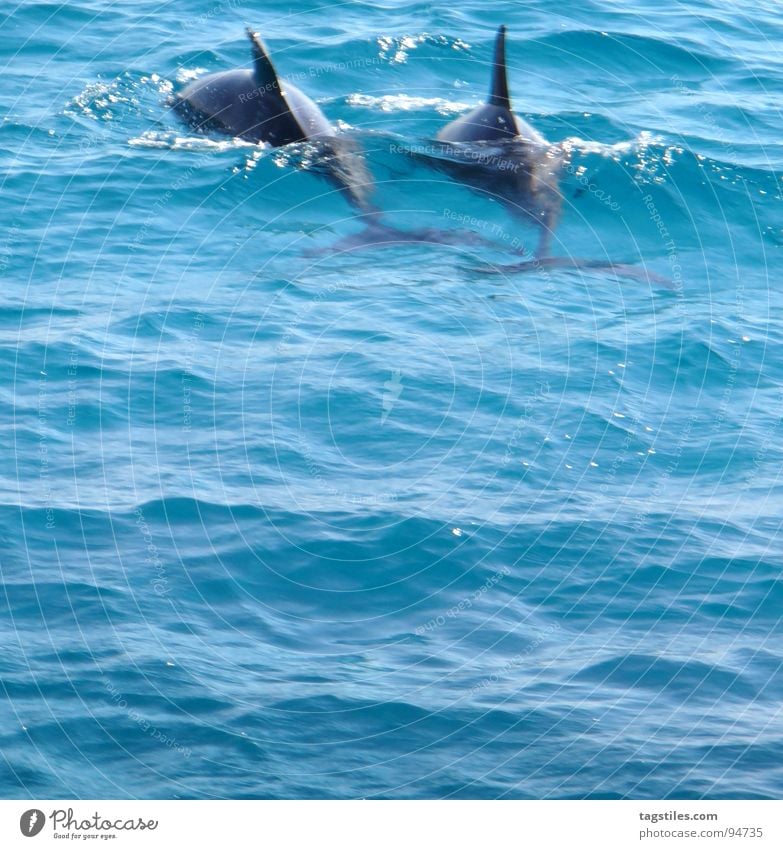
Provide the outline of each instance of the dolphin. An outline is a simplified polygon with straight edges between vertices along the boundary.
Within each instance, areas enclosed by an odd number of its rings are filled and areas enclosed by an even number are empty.
[[[667,285],[668,281],[650,272],[642,272],[625,263],[549,255],[553,233],[562,209],[562,195],[559,186],[565,154],[561,145],[549,143],[542,134],[513,112],[508,84],[506,60],[506,27],[501,24],[496,35],[489,92],[486,102],[443,127],[436,136],[437,144],[428,148],[436,154],[424,157],[431,166],[445,172],[459,181],[499,199],[512,214],[535,225],[539,231],[539,240],[532,259],[500,267],[482,267],[483,271],[539,271],[549,268],[569,268],[602,269]]]
[[[196,129],[215,130],[254,142],[262,142],[275,147],[317,138],[328,138],[334,135],[331,125],[319,107],[293,84],[281,82],[265,47],[257,34],[248,28],[247,33],[251,42],[253,67],[210,74],[191,83],[177,96],[175,107]]]
[[[214,131],[275,147],[307,141],[317,146],[316,169],[341,191],[348,202],[362,214],[365,231],[340,240],[332,250],[349,250],[370,245],[420,242],[448,244],[476,240],[475,234],[454,233],[428,228],[404,232],[383,222],[380,209],[370,201],[374,186],[374,181],[358,145],[351,139],[338,135],[318,105],[294,85],[280,79],[267,50],[257,33],[247,28],[252,50],[253,66],[249,69],[238,69],[210,74],[193,82],[174,97],[173,109],[194,129],[204,132]]]
[[[214,131],[274,147],[300,142],[314,142],[319,154],[319,165],[325,176],[338,187],[351,204],[365,212],[376,211],[368,199],[373,189],[373,180],[355,144],[347,138],[339,137],[318,105],[293,84],[280,79],[267,50],[257,33],[248,28],[247,33],[251,43],[253,68],[243,68],[210,74],[195,81],[174,97],[173,109],[193,128],[203,132]]]
[[[508,85],[505,52],[506,26],[500,26],[496,36],[489,92],[486,102],[443,127],[436,136],[437,145],[428,147],[436,155],[425,157],[430,165],[479,191],[498,198],[513,214],[535,225],[539,231],[539,241],[535,256],[540,259],[548,254],[552,233],[560,213],[562,197],[558,187],[563,155],[560,148],[547,142],[543,135],[512,111]]]

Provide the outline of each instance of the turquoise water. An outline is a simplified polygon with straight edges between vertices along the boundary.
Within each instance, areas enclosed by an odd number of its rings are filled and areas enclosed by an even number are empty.
[[[3,449],[0,482],[2,605],[0,792],[7,797],[631,797],[779,797],[783,791],[782,507],[783,297],[780,293],[783,25],[775,2],[617,3],[461,3],[454,9],[417,2],[270,4],[204,1],[28,2],[0,15],[0,244]],[[278,65],[363,147],[389,225],[451,231],[453,244],[409,244],[346,252],[328,250],[362,229],[346,199],[312,170],[307,148],[264,151],[234,140],[195,135],[167,111],[168,96],[201,74],[248,63],[245,22],[262,32]],[[562,269],[519,275],[481,270],[519,260],[511,249],[536,237],[492,196],[481,196],[404,153],[484,98],[494,29],[509,26],[510,85],[518,113],[569,153],[553,253],[631,264],[657,277]]]

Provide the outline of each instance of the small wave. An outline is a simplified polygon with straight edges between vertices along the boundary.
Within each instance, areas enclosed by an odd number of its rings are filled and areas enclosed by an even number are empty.
[[[434,97],[435,98],[419,97],[402,94],[375,96],[360,94],[356,93],[349,96],[346,101],[347,105],[365,107],[385,112],[409,112],[417,110],[434,108],[439,114],[446,115],[458,114],[471,108],[471,104]]]
[[[654,147],[665,148],[665,140],[663,136],[654,134],[647,131],[642,131],[635,138],[620,142],[612,143],[603,143],[578,137],[569,137],[559,143],[568,154],[574,152],[585,155],[599,155],[619,161],[627,154]]]
[[[185,68],[183,67],[178,70],[175,77],[176,81],[181,84],[188,83],[203,75],[208,73],[208,69],[202,67],[190,68]]]
[[[444,36],[437,36],[425,33],[413,35],[393,36],[386,35],[378,37],[377,42],[380,49],[378,54],[381,59],[393,64],[404,64],[407,60],[410,52],[425,44],[429,44],[441,48],[445,48],[460,51],[465,51],[469,49],[470,45],[458,38],[451,38]]]
[[[137,76],[129,72],[125,72],[108,81],[99,79],[89,84],[70,101],[64,112],[68,117],[79,118],[86,118],[96,121],[110,122],[125,116],[146,113],[144,96],[148,92],[154,95],[155,105],[160,96],[170,94],[173,89],[171,82],[155,73]],[[155,108],[149,104],[149,109]]]
[[[754,699],[757,695],[756,688],[739,673],[715,665],[693,660],[671,660],[657,656],[638,654],[629,654],[594,664],[576,676],[580,678],[599,682],[603,685],[677,692],[688,698],[708,699],[712,697],[727,698]]]
[[[681,70],[716,71],[728,64],[725,59],[703,49],[692,49],[662,38],[629,33],[584,29],[552,33],[528,42],[538,48],[547,47],[556,58],[591,54],[600,56],[599,64],[603,67],[612,66],[619,67],[624,74],[649,74],[652,66],[659,71]]]
[[[258,144],[237,138],[214,138],[204,135],[183,135],[170,131],[154,131],[147,131],[136,137],[129,139],[128,144],[133,147],[186,151],[205,152],[213,151],[218,152],[231,151],[240,149],[245,150],[259,148]]]

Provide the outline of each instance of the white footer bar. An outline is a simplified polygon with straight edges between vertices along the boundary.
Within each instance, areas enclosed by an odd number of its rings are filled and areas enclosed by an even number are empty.
[[[382,849],[574,849],[626,849],[630,847],[714,847],[777,849],[783,848],[783,802],[769,801],[234,801],[116,801],[0,801],[0,848],[75,845],[142,847],[243,849],[247,848]]]

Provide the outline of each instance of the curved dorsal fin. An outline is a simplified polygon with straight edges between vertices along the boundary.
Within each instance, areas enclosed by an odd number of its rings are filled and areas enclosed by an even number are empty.
[[[257,100],[259,111],[265,115],[261,123],[267,126],[265,140],[271,140],[277,146],[308,139],[307,126],[300,123],[296,110],[292,110],[284,86],[279,79],[275,68],[261,39],[249,26],[246,30],[251,41],[254,61],[254,80],[260,96]],[[260,105],[265,103],[265,109]]]
[[[249,27],[247,27],[247,33],[251,41],[254,64],[254,74],[256,83],[258,87],[266,90],[276,90],[282,95],[276,70],[260,37]]]
[[[496,37],[492,76],[489,98],[489,104],[511,110],[506,71],[505,48],[505,41],[506,27],[501,24]]]

